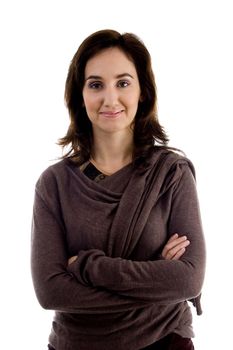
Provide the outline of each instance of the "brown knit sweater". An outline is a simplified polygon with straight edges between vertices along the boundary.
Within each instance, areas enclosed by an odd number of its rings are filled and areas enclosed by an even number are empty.
[[[184,337],[193,337],[191,311],[187,301],[198,296],[201,292],[205,267],[205,249],[194,176],[194,170],[191,161],[172,152],[156,150],[144,169],[135,169],[132,163],[98,183],[87,178],[74,163],[67,159],[57,163],[43,172],[36,185],[32,231],[32,274],[36,295],[43,308],[56,310],[49,342],[57,350],[107,350],[140,349],[174,331]],[[186,234],[191,243],[179,261],[162,259],[160,254],[166,242],[173,233]],[[68,258],[78,254],[78,259],[67,267]]]

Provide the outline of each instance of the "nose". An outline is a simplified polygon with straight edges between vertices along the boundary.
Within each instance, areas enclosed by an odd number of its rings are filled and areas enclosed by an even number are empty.
[[[108,86],[110,87],[106,87],[104,93],[104,105],[107,107],[113,107],[117,105],[118,105],[119,101],[119,94],[116,87],[112,86]]]

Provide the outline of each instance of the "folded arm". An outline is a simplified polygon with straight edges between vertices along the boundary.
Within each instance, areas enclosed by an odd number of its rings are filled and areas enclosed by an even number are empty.
[[[205,248],[195,182],[190,170],[185,165],[182,175],[172,196],[172,202],[169,220],[167,225],[168,229],[168,236],[175,232],[180,232],[186,235],[191,244],[179,260],[168,260],[164,259],[152,261],[133,261],[120,258],[112,258],[105,255],[103,251],[97,250],[79,251],[78,258],[73,264],[69,265],[69,271],[73,273],[79,282],[87,286],[92,286],[97,288],[101,287],[125,297],[133,298],[138,301],[158,303],[164,304],[171,303],[176,303],[196,297],[201,291],[204,276],[205,262]]]
[[[143,306],[144,304],[112,292],[105,290],[100,287],[87,286],[80,283],[67,269],[67,263],[68,259],[64,229],[62,223],[47,205],[38,192],[37,190],[35,196],[32,230],[31,263],[32,275],[35,290],[38,300],[43,308],[48,309],[66,312],[77,313],[108,313],[135,309]]]

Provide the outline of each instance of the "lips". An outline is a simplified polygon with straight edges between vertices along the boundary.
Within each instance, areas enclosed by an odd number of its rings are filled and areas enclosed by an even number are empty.
[[[123,111],[124,110],[119,110],[117,111],[104,111],[100,112],[100,115],[107,118],[115,118],[119,116],[120,116],[120,115]]]

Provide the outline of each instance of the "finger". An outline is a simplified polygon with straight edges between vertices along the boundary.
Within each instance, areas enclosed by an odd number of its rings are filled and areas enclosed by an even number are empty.
[[[186,236],[182,236],[182,237],[177,238],[169,242],[168,240],[168,242],[165,246],[162,252],[162,256],[165,255],[171,250],[177,246],[178,246],[184,242],[187,241],[187,237]]]
[[[176,233],[174,234],[173,234],[167,242],[164,248],[167,250],[168,250],[175,246],[177,244],[175,243],[176,241],[178,245],[180,241],[181,242],[186,239],[188,238],[185,236],[178,237],[180,236]]]
[[[174,251],[179,251],[180,249],[185,248],[189,245],[190,245],[190,241],[187,239],[183,241],[174,246],[171,250],[171,251],[176,252]]]
[[[184,248],[181,249],[176,253],[172,259],[173,260],[179,260],[181,256],[185,253],[186,249]]]
[[[172,235],[169,239],[166,244],[167,244],[173,241],[179,237],[180,236],[176,233]]]
[[[183,236],[176,238],[169,242],[169,240],[165,246],[166,247],[169,249],[173,249],[172,248],[187,240],[187,236]]]
[[[167,259],[172,260],[177,253],[184,248],[186,248],[190,243],[190,241],[186,239],[185,241],[181,242],[174,247],[165,252],[164,251],[164,256],[162,256],[166,258],[164,259]]]

